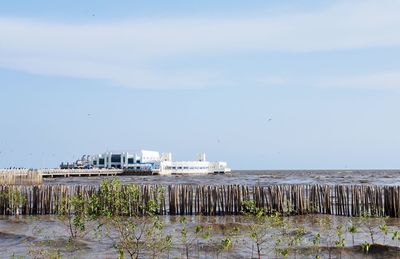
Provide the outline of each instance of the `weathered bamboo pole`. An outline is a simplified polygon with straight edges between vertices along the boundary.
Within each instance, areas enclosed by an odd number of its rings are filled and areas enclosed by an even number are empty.
[[[257,207],[265,209],[266,213],[279,212],[290,215],[298,214],[318,213],[347,216],[360,216],[365,213],[370,215],[400,217],[400,186],[380,186],[340,185],[336,186],[328,185],[279,185],[261,186],[223,185],[219,186],[211,185],[194,186],[190,185],[168,185],[161,194],[160,204],[157,210],[158,214],[175,215],[228,215],[241,213],[243,201],[253,200]],[[79,193],[86,201],[93,195],[97,195],[99,191],[98,186],[84,185],[21,186],[11,185],[0,185],[0,215],[7,215],[12,214],[12,210],[16,205],[16,193],[20,192],[24,202],[18,205],[18,212],[25,215],[55,214],[59,211],[61,202]],[[141,185],[140,190],[140,202],[136,204],[124,186],[121,190],[113,190],[126,199],[129,206],[128,215],[143,213],[147,203],[157,198],[162,187],[158,185]],[[113,206],[112,201],[101,201],[102,206]]]

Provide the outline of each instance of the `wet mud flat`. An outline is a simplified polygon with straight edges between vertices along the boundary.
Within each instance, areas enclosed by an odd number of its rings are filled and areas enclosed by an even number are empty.
[[[189,175],[180,175],[162,176],[158,175],[146,176],[135,175],[125,176],[117,176],[124,183],[162,184],[168,185],[173,184],[213,185],[218,185],[222,184],[229,185],[233,185],[237,184],[244,185],[259,185],[264,186],[268,185],[289,184],[330,184],[353,185],[359,184],[370,185],[400,185],[400,170],[242,170],[238,170],[228,174]],[[114,177],[71,177],[69,178],[48,178],[44,180],[44,184],[48,185],[57,184],[100,184],[101,180]]]
[[[395,231],[399,231],[400,220],[392,218],[356,218],[326,215],[307,215],[305,216],[296,216],[284,217],[285,229],[270,227],[266,229],[266,240],[261,246],[261,253],[263,258],[284,258],[278,248],[286,247],[287,258],[315,258],[318,254],[319,258],[400,258],[400,242],[397,236],[393,238]],[[0,253],[2,258],[9,258],[13,256],[21,256],[25,258],[47,258],[51,255],[60,255],[64,258],[117,258],[119,252],[116,248],[117,236],[115,229],[109,228],[99,231],[98,222],[91,222],[87,224],[88,232],[85,236],[70,243],[67,223],[56,216],[2,216],[0,220]],[[161,216],[161,220],[165,227],[164,232],[172,235],[172,248],[158,258],[186,258],[184,247],[181,241],[182,229],[186,228],[189,236],[194,234],[197,225],[201,225],[210,229],[210,234],[208,238],[201,236],[195,240],[189,251],[189,258],[257,258],[256,244],[252,236],[253,219],[246,216],[186,216],[186,226],[182,225],[181,216]],[[296,244],[291,244],[285,239],[295,235],[300,228],[302,232]],[[232,245],[225,249],[220,246],[226,238],[230,239]],[[151,254],[147,251],[143,251],[139,258],[151,258]],[[347,229],[352,226],[356,226],[357,230],[352,233]],[[338,226],[342,229],[341,239],[338,235]],[[370,245],[367,253],[365,249],[366,242]],[[318,235],[318,242],[314,241]],[[286,234],[281,236],[283,230]],[[341,240],[342,244],[336,243]]]

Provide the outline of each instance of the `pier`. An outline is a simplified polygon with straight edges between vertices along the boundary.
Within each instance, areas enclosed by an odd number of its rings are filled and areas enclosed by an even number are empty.
[[[41,174],[43,178],[69,177],[84,177],[101,176],[134,175],[153,175],[157,173],[144,169],[140,169],[41,169],[37,171]]]
[[[43,183],[43,178],[71,177],[81,177],[104,176],[131,175],[151,175],[157,173],[144,169],[0,169],[0,184],[7,185],[38,185]]]
[[[122,169],[38,169],[38,171],[43,177],[44,178],[67,177],[81,177],[102,176],[113,176],[120,175],[124,174]]]
[[[43,182],[43,178],[74,177],[114,176],[129,175],[153,175],[157,173],[148,170],[138,169],[0,169],[0,185],[41,185]]]
[[[280,212],[285,215],[325,214],[345,216],[358,216],[369,215],[382,217],[386,216],[393,217],[400,217],[400,186],[338,185],[282,185],[260,186],[230,185],[137,185],[140,191],[139,202],[128,202],[129,211],[137,211],[163,189],[158,214],[163,215],[239,215],[244,208],[245,201],[253,201],[257,207],[265,209],[266,213]],[[33,215],[56,214],[59,209],[61,200],[80,194],[87,199],[93,195],[99,195],[99,186],[93,185],[66,185],[10,186],[2,185],[0,189],[0,215],[10,215],[9,205],[13,203],[13,194],[17,191],[23,196],[22,202],[19,206],[19,212],[24,215]],[[113,190],[120,195],[129,196],[128,185],[122,185],[119,190]]]

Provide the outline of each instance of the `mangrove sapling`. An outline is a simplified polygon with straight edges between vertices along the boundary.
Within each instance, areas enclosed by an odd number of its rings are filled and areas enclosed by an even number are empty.
[[[261,253],[263,249],[263,245],[268,241],[272,239],[273,236],[275,236],[272,230],[273,229],[272,225],[274,224],[276,228],[282,222],[282,218],[279,213],[272,213],[270,216],[266,215],[266,211],[262,208],[258,208],[254,200],[244,200],[242,203],[242,208],[241,213],[250,218],[252,222],[250,226],[250,237],[254,242],[256,246],[258,258],[261,258]],[[275,243],[276,245],[280,243],[280,239],[276,237]]]
[[[383,224],[379,226],[380,231],[382,232],[384,241],[384,245],[386,245],[386,242],[387,236],[389,232],[388,228],[386,224]]]
[[[7,208],[6,209],[10,215],[19,216],[21,213],[22,206],[26,203],[26,198],[22,193],[17,187],[9,186],[7,188],[0,193],[0,199],[4,199],[8,200],[8,203],[6,203]]]
[[[400,246],[399,245],[400,235],[398,230],[394,230],[392,233],[392,236],[391,238],[394,242],[395,240],[396,247]],[[396,253],[398,256],[398,249],[396,249]]]
[[[218,250],[221,252],[226,251],[230,251],[233,247],[235,242],[237,242],[236,238],[240,235],[240,229],[236,226],[232,228],[232,229],[225,233],[223,233],[224,237],[219,242]]]
[[[57,218],[64,222],[67,226],[69,233],[69,241],[74,241],[75,239],[84,237],[90,230],[90,228],[87,228],[86,224],[90,221],[88,211],[85,205],[86,202],[82,195],[83,194],[79,194],[79,193],[69,198],[65,198],[60,201],[59,208],[57,212]]]
[[[340,224],[336,227],[337,239],[336,243],[335,241],[336,247],[341,248],[343,248],[345,245],[345,240],[343,236],[343,226],[344,225]],[[342,251],[340,251],[340,259],[341,257]]]
[[[301,244],[304,236],[306,232],[305,228],[303,226],[293,229],[293,227],[288,220],[283,218],[280,214],[274,214],[276,215],[271,215],[270,220],[270,225],[273,230],[277,229],[278,230],[274,236],[275,241],[275,245],[274,249],[277,255],[284,257],[290,256],[289,255],[292,250],[296,253],[297,249]]]
[[[371,245],[375,245],[375,235],[378,231],[376,230],[377,226],[379,226],[385,224],[385,218],[378,216],[382,214],[379,210],[380,209],[373,208],[369,211],[363,211],[361,215],[361,217],[362,225],[366,227],[370,237],[371,241]]]
[[[161,255],[167,253],[168,253],[169,256],[169,252],[172,246],[172,235],[166,235],[164,232],[164,223],[160,220],[158,216],[155,216],[153,222],[153,226],[148,228],[147,230],[145,243],[147,244],[147,249],[150,253],[152,259],[156,258]]]
[[[145,244],[142,240],[144,236],[145,229],[146,224],[138,224],[137,220],[125,219],[127,220],[122,220],[121,217],[116,217],[113,223],[114,228],[117,233],[117,240],[113,240],[116,242],[115,247],[119,254],[119,257],[124,258],[125,251],[129,254],[130,258],[138,258],[141,253],[145,248]]]
[[[365,241],[363,241],[365,242],[361,244],[361,247],[363,251],[364,251],[367,255],[371,246],[371,244],[369,242]]]
[[[328,248],[329,258],[331,258],[332,247],[336,246],[335,245],[335,238],[336,234],[333,230],[331,217],[322,217],[320,220],[319,224],[322,226],[324,235],[321,237],[324,237],[326,241],[326,244]]]
[[[371,240],[372,245],[373,244],[375,244],[375,240],[374,235],[375,231],[375,227],[372,223],[372,219],[371,221],[372,216],[368,213],[363,213],[361,217],[363,224],[367,229]],[[368,251],[369,249],[370,244],[369,243],[365,241],[364,243],[364,247],[369,248],[363,251],[369,252]],[[367,245],[368,243],[368,247]]]
[[[320,244],[321,238],[320,233],[316,233],[313,238],[312,241],[312,250],[316,252],[317,253],[315,257],[315,258],[319,258],[320,248]]]
[[[398,242],[399,243],[398,241],[400,240],[400,232],[398,230],[394,230],[392,233],[392,235],[391,239],[396,242],[396,246],[398,247],[399,246]]]
[[[221,242],[221,249],[224,250],[228,250],[232,247],[233,243],[231,238],[230,237],[226,237],[222,239]]]
[[[159,216],[157,214],[160,207],[163,195],[164,189],[159,189],[155,197],[147,202],[147,205],[145,209],[146,217],[151,219],[152,225],[147,228],[145,235],[145,242],[147,245],[146,249],[150,252],[153,259],[159,256],[167,253],[169,258],[169,252],[172,246],[172,235],[166,234],[164,230],[164,222],[160,220]]]
[[[338,238],[336,242],[335,243],[337,247],[344,247],[345,245],[345,240],[343,236],[343,226],[344,225],[340,224],[336,227],[337,238]]]
[[[241,236],[241,234],[240,236],[241,231],[239,227],[235,226],[229,233],[228,231],[228,236],[232,241],[231,246],[229,247],[231,247],[236,243],[238,242],[237,238]]]
[[[110,180],[106,179],[101,182],[98,192],[90,197],[87,204],[88,210],[92,220],[98,220],[98,225],[96,229],[96,234],[100,233],[104,233],[104,236],[111,238],[110,235],[110,228],[114,227],[118,228],[119,225],[124,225],[124,220],[128,221],[129,216],[136,217],[142,216],[142,211],[145,209],[142,204],[139,198],[140,196],[140,190],[138,186],[133,184],[124,186],[122,186],[121,181],[116,178]],[[124,187],[124,192],[121,191]]]
[[[131,217],[124,219],[119,217],[112,223],[118,235],[116,242],[115,247],[121,258],[126,251],[130,258],[139,258],[145,254],[149,257],[155,258],[163,254],[168,252],[172,244],[172,240],[171,236],[164,233],[164,229],[161,223],[159,223],[159,219],[148,217]]]
[[[361,220],[364,226],[366,227],[370,237],[371,243],[370,243],[366,241],[362,244],[363,251],[364,250],[367,254],[371,246],[375,244],[375,240],[376,226],[378,226],[382,225],[377,222],[379,221],[383,221],[383,218],[378,215],[382,215],[381,211],[377,208],[376,207],[372,207],[369,211],[367,210],[363,211],[361,215]]]
[[[299,227],[294,231],[295,232],[290,234],[289,243],[289,247],[291,248],[295,248],[300,247],[303,240],[304,236],[306,232],[306,231],[305,227],[301,226],[302,227]],[[295,251],[297,251],[296,249]]]
[[[256,246],[258,258],[261,258],[261,255],[264,243],[271,239],[271,234],[269,222],[269,217],[265,215],[265,211],[257,207],[254,200],[249,201],[242,201],[242,214],[249,218],[252,222],[249,227],[250,231],[250,238],[252,239]]]
[[[356,234],[358,230],[356,226],[354,225],[352,225],[348,227],[348,232],[351,233],[352,237],[352,244],[354,247],[355,243],[355,234]]]
[[[316,233],[313,238],[312,242],[314,243],[312,244],[318,247],[320,246],[320,242],[321,238],[320,233]]]
[[[216,252],[215,250],[216,254],[215,257],[218,259],[220,254],[221,254],[225,251],[230,251],[233,245],[232,239],[229,237],[225,237],[221,239],[220,239],[218,243],[217,242]],[[197,257],[200,258],[199,253]]]
[[[271,215],[264,215],[264,211],[258,211],[257,215],[253,216],[253,222],[250,226],[250,236],[256,246],[258,259],[262,257],[261,256],[264,244],[269,241],[274,240],[275,245],[274,250],[277,254],[284,256],[288,253],[287,246],[282,244],[286,244],[287,233],[286,228],[286,223],[280,213],[274,213]]]
[[[275,232],[273,236],[272,235],[272,239],[276,240],[274,242],[274,250],[276,254],[280,256],[287,257],[289,251],[288,247],[290,243],[288,240],[290,238],[288,234],[287,228],[288,228],[287,222],[283,220],[283,217],[278,213],[273,213],[275,214],[269,216],[269,222],[268,222],[271,229],[271,232]]]
[[[139,197],[140,195],[140,191],[139,186],[131,184],[123,186],[120,180],[116,178],[110,180],[103,180],[100,186],[99,190],[98,195],[93,197],[92,204],[93,209],[99,213],[93,213],[104,217],[111,218],[117,216],[140,216],[146,208],[142,204]],[[124,192],[121,190],[124,189]]]
[[[138,258],[145,254],[149,257],[157,257],[163,254],[168,253],[172,244],[172,236],[165,234],[163,222],[159,218],[157,214],[160,206],[162,194],[162,189],[158,190],[154,197],[149,197],[149,200],[145,203],[140,200],[139,189],[137,185],[131,185],[121,186],[120,181],[112,180],[113,181],[104,182],[100,188],[100,205],[99,212],[106,221],[106,225],[110,225],[116,230],[117,238],[114,240],[116,249],[120,257],[123,258],[126,251],[130,258]],[[115,193],[124,188],[125,196]]]
[[[187,222],[186,217],[182,217],[178,220],[182,226],[180,233],[180,242],[184,251],[184,258],[189,259],[190,251],[197,243],[198,246],[198,242],[200,238],[205,238],[203,239],[208,240],[210,236],[211,226],[210,226],[206,228],[205,227],[200,225],[196,225],[193,232],[191,232],[187,225]]]
[[[256,206],[256,202],[253,200],[246,200],[242,201],[241,209],[241,213],[247,216],[256,216],[260,214],[264,215],[265,213],[264,209],[261,209]]]

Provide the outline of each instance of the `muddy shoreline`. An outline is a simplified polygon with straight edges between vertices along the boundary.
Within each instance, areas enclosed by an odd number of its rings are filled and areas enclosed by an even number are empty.
[[[289,252],[289,258],[314,258],[318,255],[322,258],[375,258],[379,257],[394,258],[400,256],[399,240],[391,240],[391,235],[385,236],[379,229],[379,225],[386,224],[390,231],[396,230],[400,224],[400,219],[371,218],[366,221],[360,218],[356,218],[322,215],[309,215],[307,216],[295,216],[286,218],[289,226],[288,231],[293,231],[299,226],[304,227],[305,231],[301,243]],[[63,257],[88,258],[116,258],[118,254],[113,238],[116,234],[111,231],[111,235],[107,236],[95,230],[97,222],[90,223],[91,231],[84,237],[79,239],[73,244],[68,244],[68,233],[67,224],[54,216],[25,216],[21,217],[9,216],[0,219],[0,252],[4,258],[14,256],[30,257],[44,251],[59,251]],[[190,252],[192,258],[247,258],[256,257],[255,248],[249,233],[249,229],[252,222],[246,216],[225,216],[221,217],[215,216],[194,216],[186,217],[188,230],[194,229],[196,225],[213,226],[209,240],[200,239]],[[165,231],[171,234],[175,241],[169,253],[170,258],[182,258],[184,255],[179,241],[180,231],[182,227],[179,216],[164,216],[160,219],[165,223]],[[360,226],[354,237],[355,244],[353,245],[352,236],[348,231],[344,231],[344,247],[338,247],[335,243],[337,238],[336,231],[338,225],[342,225],[345,230],[348,226],[355,225]],[[223,251],[218,249],[219,242],[232,228],[240,228],[240,233],[232,238],[233,244],[231,248]],[[273,250],[275,240],[271,240],[263,244],[263,258],[281,258]],[[373,232],[376,244],[371,246],[368,255],[362,249],[361,244],[366,241],[371,243],[369,231],[365,224],[373,226]],[[321,236],[320,245],[315,248],[312,243],[312,239],[318,232]],[[144,253],[141,257],[147,257]]]

